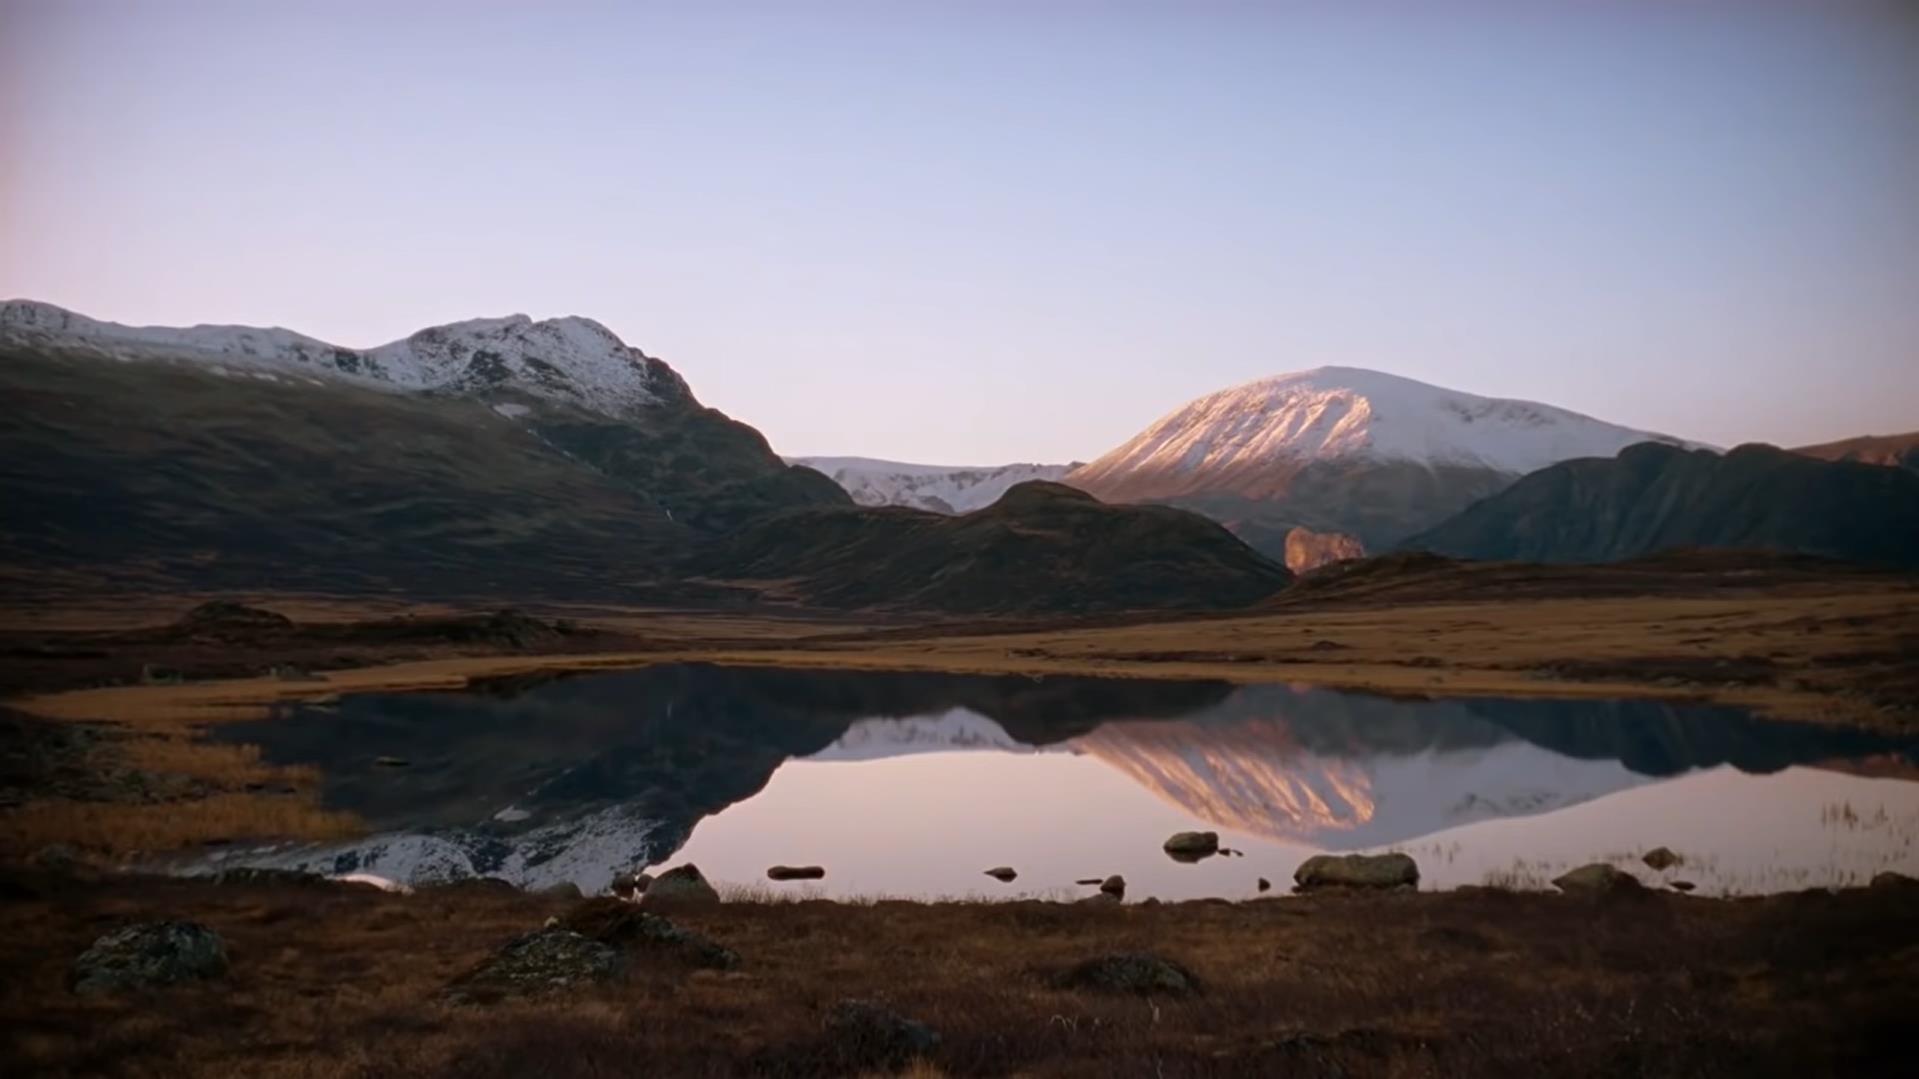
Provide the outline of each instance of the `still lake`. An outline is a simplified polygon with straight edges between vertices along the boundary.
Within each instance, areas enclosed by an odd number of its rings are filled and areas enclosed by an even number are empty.
[[[1399,699],[1297,686],[1090,678],[834,672],[668,664],[630,671],[490,682],[461,693],[362,694],[221,728],[218,737],[259,745],[272,763],[313,765],[324,773],[324,804],[360,815],[371,834],[351,843],[215,848],[194,869],[247,864],[372,873],[411,885],[470,875],[496,875],[533,888],[571,880],[591,895],[623,869],[695,863],[715,882],[811,896],[1071,898],[1090,893],[1075,880],[1124,874],[1130,899],[1253,896],[1261,876],[1283,891],[1299,862],[1315,853],[1399,849],[1415,856],[1427,889],[1497,881],[1536,887],[1569,866],[1610,859],[1652,882],[1687,880],[1709,895],[1862,883],[1885,868],[1919,875],[1919,740],[1757,719],[1727,708],[1640,701]],[[1159,849],[1168,834],[1210,829],[1241,855],[1177,863]],[[825,866],[824,881],[772,885],[764,871],[777,864]],[[1635,859],[1659,844],[1681,853],[1684,865],[1656,874]],[[1010,885],[982,875],[999,864],[1020,872]]]

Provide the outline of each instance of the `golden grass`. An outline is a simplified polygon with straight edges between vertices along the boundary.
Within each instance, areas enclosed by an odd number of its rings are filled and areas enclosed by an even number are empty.
[[[405,897],[358,889],[266,887],[110,879],[97,884],[14,884],[17,901],[0,906],[0,1018],[0,1075],[338,1076],[558,1077],[896,1074],[838,1054],[821,1021],[839,999],[872,999],[940,1030],[942,1043],[904,1073],[923,1076],[1610,1075],[1876,1074],[1904,1057],[1919,990],[1908,976],[1919,953],[1919,908],[1906,888],[1719,902],[1653,893],[1607,902],[1483,891],[1089,908],[1058,904],[730,904],[671,916],[741,954],[738,972],[690,971],[661,956],[635,953],[624,981],[547,998],[462,1008],[439,1001],[439,990],[507,940],[570,908],[564,901],[512,894],[425,891]],[[76,998],[63,989],[67,963],[103,931],[127,921],[197,919],[226,937],[234,966],[223,982],[122,998]],[[1194,970],[1205,990],[1192,1000],[1114,996],[1055,988],[1053,977],[1085,957],[1138,950],[1159,953]]]
[[[364,825],[352,814],[321,809],[311,797],[223,791],[165,803],[82,801],[66,799],[37,799],[0,813],[0,852],[27,853],[52,844],[67,844],[86,850],[126,854],[164,852],[220,840],[252,840],[294,837],[313,839],[346,838],[364,833]]]

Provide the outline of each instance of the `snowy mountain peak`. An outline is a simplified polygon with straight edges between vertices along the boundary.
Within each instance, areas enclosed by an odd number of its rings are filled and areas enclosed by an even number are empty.
[[[1606,423],[1568,410],[1529,401],[1482,397],[1368,369],[1329,366],[1261,379],[1198,398],[1160,419],[1139,435],[1075,473],[1071,482],[1098,486],[1130,475],[1232,473],[1263,465],[1359,458],[1434,466],[1457,466],[1523,474],[1569,458],[1612,455],[1628,444],[1649,440],[1680,442],[1667,436]]]
[[[787,463],[809,467],[826,474],[848,492],[857,504],[870,506],[899,505],[945,513],[967,513],[991,505],[1012,486],[1031,480],[1059,481],[1079,464],[1055,465],[1020,463],[995,466],[948,466],[913,464],[858,457],[814,457],[786,457]]]
[[[172,362],[204,365],[216,373],[246,372],[336,381],[399,392],[435,392],[484,397],[523,396],[616,417],[687,394],[685,384],[668,366],[623,343],[609,328],[588,318],[568,317],[536,321],[523,314],[458,322],[421,330],[404,339],[364,351],[342,347],[284,329],[240,326],[134,327],[91,319],[49,304],[30,301],[0,302],[0,346],[28,347],[73,355],[102,357],[127,362]]]

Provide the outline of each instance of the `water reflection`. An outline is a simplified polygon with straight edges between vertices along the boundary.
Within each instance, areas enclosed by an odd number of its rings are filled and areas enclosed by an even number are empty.
[[[408,881],[464,872],[495,873],[538,885],[566,878],[594,890],[622,867],[690,857],[718,879],[755,880],[774,862],[827,864],[826,892],[1014,894],[978,875],[987,867],[1022,859],[1020,891],[1071,888],[1072,879],[1125,871],[1139,895],[1241,894],[1259,874],[1281,881],[1310,852],[1424,844],[1429,880],[1472,884],[1528,859],[1626,854],[1637,805],[1671,803],[1658,843],[1677,845],[1689,819],[1729,822],[1694,835],[1699,862],[1750,846],[1738,832],[1756,800],[1860,798],[1890,817],[1919,813],[1919,785],[1824,770],[1835,762],[1883,772],[1912,766],[1914,746],[1871,734],[1756,721],[1733,710],[1643,702],[1402,700],[1286,686],[1100,679],[810,672],[683,665],[555,680],[499,682],[465,694],[368,695],[223,729],[222,736],[259,744],[269,760],[322,768],[328,805],[360,813],[381,836],[343,848],[241,853],[247,860],[374,872]],[[1166,833],[1210,828],[1249,857],[1181,867],[1157,851]],[[1910,864],[1912,831],[1855,832],[1858,863]],[[1838,850],[1824,829],[1808,837],[1788,829],[1776,859],[1788,862]],[[1721,868],[1753,877],[1747,852]],[[377,756],[406,758],[406,769],[372,767]]]

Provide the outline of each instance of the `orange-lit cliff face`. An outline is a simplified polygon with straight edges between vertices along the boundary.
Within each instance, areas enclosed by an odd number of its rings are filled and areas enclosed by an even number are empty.
[[[1283,718],[1267,718],[1203,727],[1181,722],[1147,721],[1109,724],[1075,740],[1072,746],[1117,769],[1167,801],[1222,828],[1284,841],[1313,842],[1331,833],[1348,832],[1372,820],[1376,807],[1371,775],[1360,761],[1322,757],[1300,746]]]

